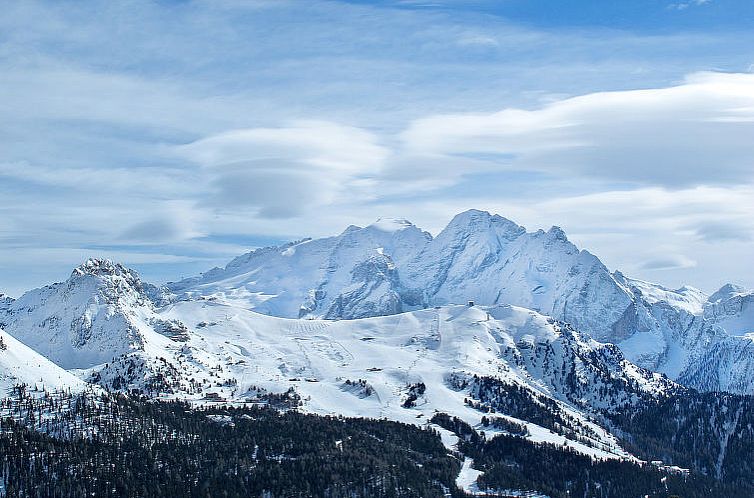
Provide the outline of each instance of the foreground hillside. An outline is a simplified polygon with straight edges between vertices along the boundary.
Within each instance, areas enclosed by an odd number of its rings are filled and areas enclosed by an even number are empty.
[[[265,408],[234,408],[214,407],[198,410],[179,402],[153,402],[122,397],[72,397],[58,394],[43,402],[23,396],[20,403],[5,408],[0,433],[0,488],[3,496],[73,497],[96,496],[140,497],[414,497],[418,498],[470,496],[458,485],[465,483],[467,462],[472,456],[485,472],[480,480],[468,488],[501,496],[536,496],[566,497],[570,496],[607,497],[643,496],[664,497],[673,494],[689,498],[702,497],[744,496],[753,491],[750,485],[731,486],[702,475],[667,472],[652,465],[618,460],[597,461],[551,444],[534,443],[507,434],[488,440],[462,422],[442,414],[434,416],[440,430],[455,433],[460,441],[458,451],[447,452],[437,431],[384,420],[317,416]],[[52,420],[66,419],[72,430],[63,437],[50,437],[44,431],[51,426],[34,420],[35,413],[58,412],[62,406],[67,407]]]
[[[0,329],[0,392],[4,394],[10,392],[15,385],[27,385],[43,390],[56,390],[69,389],[75,392],[83,390],[86,385],[84,381],[43,356],[19,341],[9,334]]]

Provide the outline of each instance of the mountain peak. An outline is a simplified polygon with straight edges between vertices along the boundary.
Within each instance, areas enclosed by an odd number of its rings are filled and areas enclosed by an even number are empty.
[[[469,209],[455,215],[448,225],[457,225],[462,224],[466,225],[474,223],[487,222],[492,219],[494,215],[486,211],[474,209]]]
[[[138,278],[136,272],[118,263],[116,263],[109,259],[90,258],[73,270],[72,276],[90,275],[99,276],[113,276],[134,277]]]
[[[95,285],[104,299],[113,302],[119,301],[129,294],[133,294],[137,300],[146,302],[150,301],[154,304],[166,303],[168,299],[167,290],[142,281],[140,275],[134,270],[108,259],[91,258],[74,269],[67,283],[69,288],[79,287],[83,289],[90,289],[90,285]],[[88,285],[83,282],[93,280]],[[84,290],[85,294],[91,290]]]
[[[730,283],[724,285],[717,291],[709,297],[709,302],[713,303],[729,299],[734,296],[738,294],[745,294],[749,292],[745,287]]]
[[[548,230],[547,234],[558,240],[560,240],[566,242],[568,241],[567,237],[564,231],[558,226],[553,226]]]
[[[456,215],[446,227],[444,231],[449,231],[453,232],[462,231],[477,231],[490,228],[495,227],[497,231],[501,231],[512,238],[514,238],[525,233],[526,229],[512,221],[499,215],[476,209],[470,209]]]

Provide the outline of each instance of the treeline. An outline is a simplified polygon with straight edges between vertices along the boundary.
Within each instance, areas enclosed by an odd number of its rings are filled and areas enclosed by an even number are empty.
[[[678,473],[658,468],[651,464],[642,464],[621,460],[605,460],[593,459],[569,448],[547,443],[534,443],[523,438],[509,435],[499,435],[491,439],[486,439],[473,428],[458,418],[439,413],[431,421],[459,435],[458,449],[466,456],[473,459],[474,468],[483,472],[476,483],[480,489],[491,494],[504,490],[533,490],[554,498],[584,497],[588,498],[661,497],[677,496],[683,498],[707,498],[739,496],[752,496],[752,484],[743,487],[735,483],[718,481],[703,475]]]
[[[754,397],[724,393],[698,393],[691,391],[682,396],[675,396],[664,399],[611,416],[608,422],[623,434],[623,443],[627,450],[646,458],[661,459],[667,463],[695,469],[699,472],[739,486],[749,492],[738,496],[754,496]]]
[[[449,452],[435,431],[383,420],[314,416],[295,411],[300,401],[295,391],[261,397],[267,406],[230,407],[222,404],[199,410],[183,402],[156,402],[145,397],[87,393],[47,392],[18,385],[0,404],[0,496],[15,497],[242,497],[465,497],[455,484],[464,456],[473,459],[474,467],[482,472],[476,484],[488,494],[508,490],[533,490],[554,498],[578,496],[592,498],[644,496],[684,498],[754,496],[754,398],[717,393],[699,394],[692,392],[627,409],[606,419],[629,451],[653,463],[593,459],[573,450],[569,445],[534,443],[526,439],[527,427],[499,415],[528,415],[572,438],[582,439],[581,428],[560,409],[547,417],[540,400],[520,390],[486,378],[470,377],[464,381],[475,396],[466,402],[483,412],[481,430],[505,431],[492,439],[457,417],[436,413],[431,422],[460,436],[457,451]],[[667,465],[689,468],[692,472],[675,471]]]
[[[620,410],[596,409],[591,414],[596,421],[618,436],[622,447],[643,460],[658,462],[658,467],[676,466],[693,470],[697,480],[709,481],[708,488],[718,490],[733,490],[737,496],[754,496],[754,397],[727,393],[701,393],[685,389],[665,396],[636,398],[632,404],[622,406]],[[570,439],[597,448],[601,446],[591,439],[590,429],[568,415],[553,401],[493,378],[470,376],[465,378],[451,378],[450,385],[459,389],[468,389],[471,397],[466,403],[485,414],[486,422],[494,427],[494,413],[503,414],[538,424]],[[518,435],[514,430],[503,429],[511,435]],[[692,490],[680,496],[694,496]],[[491,479],[493,472],[485,475],[483,479]],[[468,433],[463,431],[463,437],[469,439]],[[642,482],[637,475],[633,482]]]
[[[34,429],[28,427],[28,421],[8,416],[3,420],[0,435],[0,494],[9,497],[176,497],[425,497],[464,496],[453,484],[460,469],[459,461],[448,453],[435,432],[410,425],[378,420],[323,417],[263,407],[194,409],[182,402],[157,402],[105,396],[85,401],[55,401],[56,406],[65,405],[70,414],[65,418],[89,429],[60,438],[44,433],[46,414],[33,406],[37,401],[31,397],[23,399],[24,410],[34,414]]]

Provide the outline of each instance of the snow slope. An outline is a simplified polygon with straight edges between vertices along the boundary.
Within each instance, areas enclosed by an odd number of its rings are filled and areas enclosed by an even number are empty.
[[[611,411],[652,397],[678,391],[679,387],[660,375],[644,371],[625,360],[616,348],[586,339],[568,327],[533,311],[509,306],[482,307],[448,306],[382,317],[336,321],[275,318],[211,300],[193,300],[174,303],[159,312],[165,319],[178,320],[187,325],[190,338],[182,347],[166,352],[165,357],[196,379],[202,379],[201,391],[193,392],[194,399],[254,400],[264,392],[284,392],[292,388],[303,398],[304,409],[317,413],[386,418],[413,423],[424,423],[438,411],[447,412],[478,427],[485,410],[467,404],[466,399],[474,399],[472,382],[459,386],[459,380],[490,377],[506,385],[519,387],[526,396],[550,400],[552,409],[562,414],[565,426],[588,442],[569,441],[578,451],[601,457],[628,457],[610,434],[590,421],[590,414]],[[530,423],[532,440],[565,443],[565,431]]]
[[[0,348],[0,392],[6,396],[15,385],[25,384],[33,389],[53,391],[70,388],[74,391],[83,390],[86,384],[78,378],[39,354],[0,329],[0,337],[5,348]]]

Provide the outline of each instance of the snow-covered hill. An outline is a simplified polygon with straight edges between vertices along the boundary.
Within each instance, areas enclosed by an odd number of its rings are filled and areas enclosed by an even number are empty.
[[[339,236],[260,249],[236,258],[228,266],[170,285],[178,299],[206,298],[281,317],[349,319],[384,315],[470,301],[485,305],[508,304],[529,308],[566,322],[600,341],[618,344],[631,361],[702,389],[724,389],[736,392],[754,392],[750,333],[754,327],[754,293],[728,285],[710,297],[691,287],[672,289],[626,277],[621,272],[610,272],[597,257],[571,243],[559,227],[531,232],[503,217],[472,209],[458,215],[435,238],[405,220],[381,220],[365,228],[350,227]],[[724,349],[729,360],[717,363],[710,353]],[[725,372],[733,368],[733,377]]]
[[[268,393],[294,392],[301,397],[304,409],[315,413],[386,418],[413,423],[424,423],[439,411],[452,414],[477,427],[493,405],[502,416],[527,427],[530,439],[564,442],[567,436],[578,451],[606,457],[627,457],[614,438],[590,419],[595,415],[635,405],[654,397],[679,392],[681,388],[665,378],[628,363],[617,348],[585,338],[566,325],[526,309],[503,305],[488,307],[454,305],[374,318],[335,321],[276,318],[211,300],[194,300],[174,303],[161,310],[161,316],[187,324],[189,338],[182,347],[167,351],[165,357],[202,384],[191,394],[178,393],[174,395],[209,399],[256,400]],[[528,412],[502,408],[501,399],[517,398],[517,406],[531,403],[549,416],[528,420]],[[484,379],[503,387],[505,394],[482,391]]]
[[[694,398],[684,386],[754,394],[754,292],[728,284],[709,297],[695,288],[669,289],[609,271],[597,257],[574,246],[559,228],[529,232],[509,220],[476,210],[460,214],[435,238],[405,220],[381,220],[365,228],[350,227],[339,236],[256,250],[202,275],[160,288],[143,282],[135,271],[107,260],[90,260],[74,270],[67,281],[27,292],[17,300],[0,296],[0,380],[0,389],[7,391],[16,384],[79,391],[89,386],[128,392],[136,390],[155,398],[178,398],[200,403],[260,403],[298,407],[312,413],[382,418],[423,425],[449,415],[490,436],[503,433],[549,443],[598,458],[634,459],[610,430],[625,413],[643,413],[662,402]],[[455,448],[458,440],[447,428],[440,431],[447,446]]]
[[[6,332],[0,329],[0,397],[8,395],[14,386],[23,384],[40,391],[49,390],[47,391],[70,389],[75,392],[84,389],[86,383],[25,345]]]

